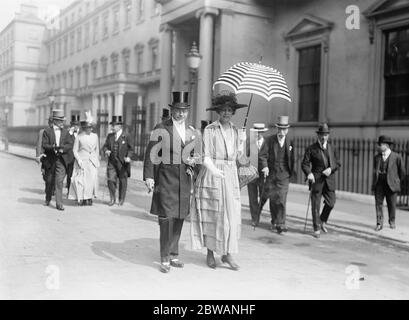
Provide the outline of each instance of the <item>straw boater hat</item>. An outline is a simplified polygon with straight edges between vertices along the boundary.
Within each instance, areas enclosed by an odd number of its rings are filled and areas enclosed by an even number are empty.
[[[252,128],[249,129],[252,131],[263,132],[268,131],[268,128],[266,128],[264,123],[254,123]]]
[[[328,134],[330,133],[327,123],[321,123],[319,126],[317,131],[315,132],[318,134]]]
[[[278,128],[286,129],[290,127],[288,120],[290,118],[287,116],[278,116],[278,120],[276,124],[274,125]]]
[[[52,110],[52,114],[51,116],[53,120],[63,120],[63,121],[67,119],[65,118],[64,114],[64,110],[58,109],[54,109],[56,110]]]
[[[179,91],[177,92],[173,92],[172,95],[173,99],[171,104],[169,104],[169,107],[173,108],[182,109],[189,109],[190,107],[190,105],[188,103],[189,93],[184,91]]]
[[[123,123],[122,116],[112,116],[112,121],[109,123],[112,125],[122,125]]]
[[[389,145],[394,144],[394,143],[391,137],[385,135],[381,135],[380,137],[379,135],[378,141],[378,145],[379,145],[383,143],[387,144]]]
[[[223,94],[223,93],[219,94],[212,98],[212,107],[206,109],[206,111],[216,111],[222,108],[227,106],[232,108],[234,110],[241,108],[248,107],[248,105],[243,104],[239,104],[237,103],[237,99],[235,94],[231,92]]]

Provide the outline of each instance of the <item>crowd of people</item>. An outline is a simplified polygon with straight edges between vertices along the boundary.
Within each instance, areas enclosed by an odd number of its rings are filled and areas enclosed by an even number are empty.
[[[190,238],[194,249],[207,248],[206,265],[213,269],[217,267],[216,255],[234,271],[240,268],[233,256],[238,253],[241,230],[241,204],[242,168],[254,168],[253,174],[246,179],[252,223],[255,229],[259,224],[261,211],[268,199],[271,215],[271,230],[281,234],[288,231],[286,220],[286,204],[290,180],[294,173],[295,162],[293,142],[288,138],[290,125],[288,116],[279,116],[275,125],[277,131],[272,135],[263,123],[254,123],[248,136],[246,130],[235,126],[232,119],[237,109],[249,107],[238,103],[235,94],[229,92],[215,95],[207,111],[217,113],[217,120],[206,124],[198,131],[187,122],[190,110],[188,92],[173,92],[170,110],[154,128],[146,150],[143,169],[143,179],[152,198],[150,213],[158,217],[160,254],[160,271],[167,274],[172,267],[183,268],[184,264],[179,258],[179,242],[185,218],[190,217]],[[92,130],[94,124],[89,113],[86,120],[72,117],[69,130],[64,128],[65,117],[62,110],[53,110],[49,120],[49,126],[39,132],[37,152],[45,185],[45,205],[49,206],[54,193],[57,210],[63,210],[63,181],[67,175],[68,197],[83,206],[92,205],[98,189],[98,169],[100,165],[99,137]],[[335,187],[335,174],[341,167],[337,149],[329,140],[330,130],[326,123],[320,123],[316,131],[317,140],[305,149],[301,167],[309,184],[313,226],[313,237],[320,238],[321,232],[328,233],[327,221],[336,202]],[[395,229],[395,213],[397,194],[405,174],[404,165],[401,156],[391,150],[392,140],[389,136],[380,136],[378,140],[379,152],[374,158],[373,179],[373,189],[376,205],[376,232],[383,228],[382,204],[386,197],[390,228]],[[107,184],[110,196],[109,206],[124,204],[127,190],[127,180],[131,174],[132,145],[130,136],[123,129],[122,116],[113,116],[111,121],[112,131],[107,137],[101,152],[107,159]],[[320,209],[324,197],[324,207]]]

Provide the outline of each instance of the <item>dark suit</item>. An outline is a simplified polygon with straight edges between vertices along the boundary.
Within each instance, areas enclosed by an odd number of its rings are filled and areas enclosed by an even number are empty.
[[[265,202],[267,198],[270,199],[270,203],[271,223],[279,227],[285,227],[286,219],[286,202],[290,179],[294,172],[294,153],[292,144],[286,136],[282,149],[280,146],[278,139],[277,134],[266,137],[259,154],[259,167],[263,168],[268,167],[269,169],[269,175],[265,181],[263,193],[261,201]]]
[[[314,231],[318,231],[322,222],[327,222],[331,211],[335,204],[336,199],[335,194],[335,173],[341,165],[340,164],[337,151],[330,143],[327,143],[327,149],[324,151],[318,141],[311,145],[306,149],[301,166],[304,173],[307,177],[312,172],[316,182],[312,184],[311,191],[311,201]],[[324,196],[325,205],[320,216],[319,216],[321,196]],[[327,177],[321,172],[330,167],[331,169],[331,174]]]
[[[185,143],[179,136],[175,137],[174,133],[173,119],[168,119],[155,126],[154,132],[163,132],[162,136],[158,138],[159,142],[152,139],[149,143],[145,153],[143,177],[144,181],[149,178],[154,180],[155,185],[150,213],[159,217],[160,235],[160,253],[162,262],[166,262],[178,256],[178,250],[179,242],[184,220],[189,214],[190,208],[191,194],[194,178],[187,174],[188,165],[183,162],[182,155],[184,149],[188,144],[191,148],[195,142],[194,138],[195,132],[192,128],[185,125]],[[162,161],[158,164],[153,164],[159,159],[152,159],[152,156],[162,157]],[[179,147],[173,144],[180,141]]]
[[[72,154],[73,143],[68,131],[63,128],[61,130],[59,146],[63,151],[62,153],[56,152],[56,138],[54,129],[49,127],[44,129],[42,141],[42,147],[46,156],[43,160],[46,180],[46,200],[47,202],[51,201],[52,193],[55,186],[56,202],[56,206],[62,206],[62,195],[63,183],[66,173],[67,164],[73,161],[73,152]]]
[[[386,196],[390,224],[395,222],[395,217],[397,194],[401,189],[401,182],[405,175],[405,170],[401,156],[392,151],[384,163],[381,153],[374,156],[374,161],[373,184],[372,189],[375,195],[375,199],[377,222],[378,225],[383,225],[383,212],[382,208],[384,199]]]
[[[116,197],[117,181],[119,179],[119,203],[125,201],[126,194],[127,188],[127,180],[131,173],[130,170],[131,164],[125,162],[125,157],[131,157],[132,153],[132,145],[130,136],[123,131],[122,133],[116,141],[116,133],[110,133],[107,137],[103,149],[104,154],[107,150],[112,151],[108,158],[107,170],[108,188],[110,192],[111,200],[115,201]],[[118,148],[115,154],[115,143],[118,143]]]
[[[68,189],[67,193],[68,195],[69,191],[71,183],[71,178],[73,173],[74,163],[74,155],[73,157],[73,161],[68,164],[67,165],[67,189]],[[70,132],[70,136],[72,140],[72,141],[74,145],[75,139],[76,137],[74,133],[72,135]],[[72,149],[71,152],[73,152]]]

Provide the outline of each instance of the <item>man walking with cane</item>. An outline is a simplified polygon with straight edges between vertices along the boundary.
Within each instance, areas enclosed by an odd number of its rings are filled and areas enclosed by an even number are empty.
[[[319,239],[320,235],[320,228],[324,233],[328,233],[326,226],[330,213],[334,206],[336,201],[335,192],[335,172],[339,169],[340,164],[336,149],[328,141],[330,132],[327,124],[325,123],[319,125],[317,132],[317,142],[309,146],[305,152],[301,167],[307,177],[308,181],[312,185],[311,190],[311,198],[312,214],[314,231],[313,236]],[[319,216],[321,196],[324,196],[324,202],[325,204],[321,214]]]

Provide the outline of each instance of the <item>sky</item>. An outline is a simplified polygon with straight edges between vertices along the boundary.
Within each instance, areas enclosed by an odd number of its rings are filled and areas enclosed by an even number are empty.
[[[25,3],[36,4],[39,9],[39,14],[42,19],[44,16],[49,15],[47,16],[58,14],[60,8],[64,8],[70,4],[73,0],[0,0],[0,31],[9,24],[14,17],[15,13],[19,11],[20,5],[21,3]]]

